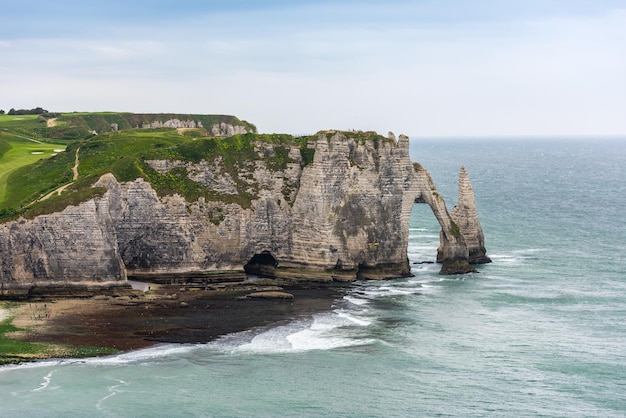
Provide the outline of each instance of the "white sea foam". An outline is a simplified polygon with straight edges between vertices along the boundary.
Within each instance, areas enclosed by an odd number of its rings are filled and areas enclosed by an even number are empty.
[[[420,234],[411,233],[409,236],[409,240],[422,240],[426,239],[433,240],[437,240],[439,239],[439,235],[435,233],[429,232],[431,233],[418,233]]]
[[[384,287],[370,288],[363,292],[364,295],[371,298],[390,296],[411,295],[419,292],[419,289],[403,289],[395,287],[383,286]]]
[[[346,312],[340,311],[336,313],[338,316],[347,320],[356,325],[365,327],[371,325],[372,321],[370,320],[365,320],[357,317]]]
[[[489,254],[489,256],[494,262],[511,263],[519,263],[525,260],[536,257],[538,254],[546,251],[546,249],[540,248],[532,248],[526,249],[512,251],[509,253],[503,253]]]
[[[84,363],[98,365],[121,365],[139,363],[150,361],[160,358],[186,353],[195,349],[197,345],[187,344],[163,344],[143,349],[127,352],[112,356],[91,358],[80,360]]]
[[[62,359],[44,360],[13,365],[8,365],[0,367],[0,372],[22,369],[28,369],[47,368],[77,364],[83,364],[101,366],[112,366],[143,363],[166,357],[184,354],[197,349],[198,345],[188,344],[162,344],[147,348],[131,351],[109,356],[85,358],[79,359]]]
[[[536,257],[535,253],[536,254],[543,250],[537,249],[533,249],[529,250],[519,251],[514,251],[510,253],[506,254],[488,254],[494,263],[507,264],[519,264],[529,259]]]
[[[52,380],[52,376],[55,372],[57,370],[51,370],[47,375],[43,377],[43,382],[37,388],[32,390],[32,392],[36,392],[44,390],[48,388]]]
[[[128,383],[123,380],[116,379],[114,380],[118,382],[118,384],[107,387],[107,391],[110,393],[97,401],[96,405],[96,409],[101,410],[102,408],[102,404],[108,399],[122,392],[119,388],[128,384]]]
[[[77,360],[43,360],[41,361],[32,362],[17,364],[0,366],[0,373],[6,371],[11,371],[21,369],[31,369],[53,367],[58,366],[64,364],[68,364]]]
[[[437,248],[436,246],[427,244],[428,243],[421,243],[419,244],[412,244],[407,247],[408,252],[415,252],[418,250],[423,251],[427,250],[429,251]]]
[[[353,296],[347,295],[343,297],[343,299],[353,304],[358,306],[362,306],[371,303],[366,299],[365,299]]]
[[[314,350],[325,350],[370,344],[375,340],[353,338],[349,330],[344,328],[369,326],[370,322],[359,318],[342,311],[315,315],[312,320],[294,322],[287,325],[272,328],[257,335],[250,341],[236,347],[231,351],[236,352],[271,353],[277,353],[300,352]]]

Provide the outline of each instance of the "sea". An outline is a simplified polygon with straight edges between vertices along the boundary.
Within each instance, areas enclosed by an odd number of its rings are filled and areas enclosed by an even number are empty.
[[[626,138],[469,138],[416,139],[411,140],[411,158],[427,167],[450,210],[456,201],[459,166],[465,165],[472,182],[491,264],[479,266],[479,274],[440,276],[435,262],[439,226],[426,204],[413,207],[408,251],[414,277],[353,283],[335,302],[331,310],[266,327],[233,334],[205,344],[167,344],[107,357],[85,359],[53,360],[0,367],[0,417],[437,417],[626,417]]]

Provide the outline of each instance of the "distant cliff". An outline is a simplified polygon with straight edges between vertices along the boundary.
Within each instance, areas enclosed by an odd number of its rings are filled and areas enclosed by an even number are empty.
[[[141,128],[146,129],[169,128],[202,129],[210,136],[229,136],[242,133],[257,133],[256,126],[248,122],[231,115],[214,115],[180,114],[171,113],[153,114],[109,112],[86,113],[76,112],[74,113],[48,114],[40,120],[46,123],[44,128],[40,126],[30,130],[29,135],[34,136],[42,135],[46,138],[68,140],[79,140],[91,135],[124,130]]]
[[[224,140],[225,152],[215,152],[216,143],[209,139],[194,141],[194,154],[183,150],[169,158],[145,158],[138,172],[155,174],[118,179],[112,174],[103,174],[94,184],[102,193],[84,202],[55,213],[0,224],[0,278],[4,292],[27,292],[35,286],[109,285],[122,284],[129,277],[166,281],[180,279],[209,281],[216,277],[240,277],[245,273],[292,280],[349,281],[358,278],[382,279],[411,275],[407,254],[409,219],[414,203],[428,203],[442,227],[438,261],[442,263],[442,273],[450,274],[474,271],[471,261],[477,246],[484,252],[483,237],[467,175],[462,173],[463,193],[459,209],[450,214],[426,170],[409,159],[409,137],[383,137],[371,132],[324,131],[305,139],[256,135]],[[162,184],[167,181],[176,182],[181,190],[165,192]]]

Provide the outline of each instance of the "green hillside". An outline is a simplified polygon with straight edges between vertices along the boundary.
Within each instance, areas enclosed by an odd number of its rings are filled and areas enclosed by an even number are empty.
[[[71,204],[76,204],[103,193],[102,189],[90,187],[102,174],[111,172],[120,181],[130,181],[140,177],[150,182],[160,195],[179,193],[189,201],[195,201],[201,196],[213,201],[235,202],[247,208],[258,190],[258,185],[252,184],[249,178],[238,175],[246,169],[253,170],[255,161],[261,158],[254,149],[256,141],[275,144],[273,154],[263,156],[263,160],[269,169],[276,170],[283,169],[290,160],[285,144],[300,145],[304,163],[312,161],[311,150],[306,148],[307,138],[294,138],[288,135],[243,134],[225,138],[208,136],[200,129],[185,130],[182,134],[175,129],[162,128],[157,129],[135,129],[106,133],[70,143],[65,152],[13,169],[6,177],[6,191],[0,203],[0,220],[14,219],[18,215],[29,217],[61,210]],[[150,167],[144,160],[165,159],[197,162],[203,160],[213,161],[217,156],[238,187],[238,195],[220,194],[188,178],[186,169],[180,167],[162,175]],[[73,171],[77,150],[79,160],[77,181],[73,181]],[[60,195],[55,193],[41,201],[47,195],[61,187],[70,184]],[[296,185],[286,185],[285,196],[289,195]]]
[[[68,204],[82,201],[101,191],[88,188],[95,178],[107,171],[112,171],[121,178],[125,179],[133,176],[146,175],[139,153],[152,149],[184,143],[197,138],[208,138],[212,125],[223,123],[243,127],[250,132],[256,132],[256,126],[232,116],[224,115],[160,114],[139,114],[110,112],[88,113],[51,113],[44,111],[37,114],[0,114],[0,220],[13,218],[19,214],[29,215],[61,209]],[[196,129],[141,129],[146,126],[162,124],[172,120],[191,121],[202,128]],[[80,152],[80,176],[75,183],[72,168],[75,162],[76,150],[80,147],[84,147]],[[69,183],[68,189],[58,196],[46,197],[51,192]],[[46,202],[36,202],[44,197]]]
[[[73,113],[69,114],[52,114],[54,121],[40,115],[0,115],[0,222],[23,216],[29,218],[42,214],[56,212],[104,193],[104,189],[91,187],[104,173],[112,173],[120,182],[131,181],[141,177],[150,183],[160,196],[178,194],[192,202],[203,196],[206,200],[235,203],[247,208],[258,195],[260,187],[250,174],[261,161],[268,170],[278,172],[286,168],[288,163],[296,162],[289,157],[289,149],[294,146],[300,149],[300,164],[305,166],[313,161],[314,150],[307,147],[312,137],[294,137],[287,135],[240,134],[229,137],[211,137],[204,128],[160,128],[154,129],[136,128],[145,124],[170,120],[193,120],[207,127],[214,123],[230,123],[256,130],[255,126],[231,116],[162,114],[155,115],[116,113]],[[225,175],[229,175],[237,190],[236,194],[221,194],[189,178],[186,167],[179,167],[162,174],[153,169],[146,161],[156,159],[176,160],[196,163],[204,159],[210,163],[219,159],[218,163]],[[390,140],[371,132],[345,132],[358,141],[373,140],[376,147],[380,141]],[[286,203],[292,204],[298,185],[285,181],[282,192]],[[272,145],[260,153],[255,147],[260,142]],[[325,136],[330,139],[334,131],[328,131]]]
[[[7,185],[10,175],[15,171],[21,167],[27,166],[45,158],[51,157],[65,150],[66,146],[62,144],[46,143],[32,141],[16,135],[0,131],[0,202],[6,201]]]
[[[169,120],[176,119],[183,121],[192,121],[202,124],[203,129],[210,129],[212,125],[223,123],[245,127],[248,132],[256,132],[256,127],[252,124],[230,115],[207,115],[167,113],[159,114],[141,114],[118,112],[84,112],[62,113],[46,113],[36,115],[0,115],[0,131],[8,132],[41,141],[72,141],[81,140],[95,133],[100,134],[118,130],[125,130],[139,128],[152,123],[159,122],[164,123]]]

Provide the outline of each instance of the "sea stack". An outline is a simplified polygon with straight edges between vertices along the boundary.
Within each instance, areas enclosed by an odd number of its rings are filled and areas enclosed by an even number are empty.
[[[3,294],[24,295],[65,288],[72,292],[102,288],[127,287],[128,277],[155,283],[187,282],[201,285],[212,282],[244,280],[247,274],[288,281],[352,281],[358,279],[389,279],[411,275],[407,252],[410,214],[415,203],[429,204],[442,229],[437,258],[443,274],[461,274],[476,271],[471,264],[489,262],[485,253],[483,233],[476,210],[473,191],[465,170],[461,170],[459,203],[450,214],[427,169],[410,161],[408,136],[381,136],[373,132],[321,131],[314,135],[300,138],[283,135],[242,134],[227,138],[203,137],[196,140],[176,137],[176,145],[153,150],[149,159],[141,154],[125,156],[133,165],[123,171],[101,169],[84,186],[85,200],[76,199],[47,213],[0,223],[0,282]],[[81,165],[93,158],[105,158],[91,150],[105,150],[119,139],[119,133],[93,137],[81,147]],[[127,132],[126,142],[145,140],[134,131]]]
[[[487,256],[484,241],[484,236],[477,212],[475,199],[473,189],[466,170],[463,165],[460,170],[459,179],[459,196],[457,205],[452,209],[451,214],[452,219],[458,226],[468,248],[468,261],[472,264],[483,264],[490,263],[492,260]]]

